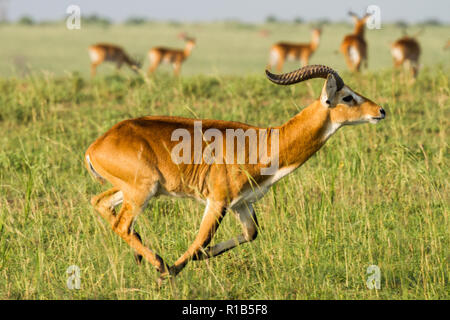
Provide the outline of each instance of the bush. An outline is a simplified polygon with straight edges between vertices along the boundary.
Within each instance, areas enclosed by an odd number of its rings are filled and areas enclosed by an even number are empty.
[[[269,15],[268,17],[267,15],[266,22],[267,23],[275,23],[279,22],[277,17],[273,15]]]
[[[429,18],[431,19],[427,19],[422,22],[421,25],[430,26],[441,26],[442,24],[442,22],[436,18]]]
[[[396,21],[394,24],[396,27],[401,28],[406,28],[408,27],[408,23],[402,20],[398,20],[400,21]]]
[[[148,20],[144,17],[131,17],[127,19],[126,19],[124,23],[126,25],[138,25],[145,24],[147,21]]]
[[[295,25],[296,24],[300,24],[304,23],[304,19],[301,17],[295,17],[293,21]]]
[[[17,23],[21,25],[34,25],[35,23],[33,19],[29,16],[22,16],[18,21]]]
[[[82,19],[84,23],[91,24],[96,24],[104,26],[108,26],[112,23],[110,19],[105,17],[101,17],[96,14],[92,14],[83,18]]]
[[[316,23],[316,25],[320,25],[319,26],[323,25],[327,25],[331,24],[331,20],[327,18],[319,18]]]

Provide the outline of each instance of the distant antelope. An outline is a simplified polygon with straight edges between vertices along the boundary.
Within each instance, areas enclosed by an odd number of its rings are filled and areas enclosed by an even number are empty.
[[[172,64],[174,71],[174,75],[179,75],[180,71],[181,65],[189,56],[196,43],[195,39],[188,37],[183,33],[181,35],[186,42],[184,50],[174,49],[162,47],[154,47],[149,51],[148,55],[150,62],[150,66],[148,70],[148,74],[154,72],[158,66],[162,63],[168,63]]]
[[[258,31],[259,36],[260,36],[264,38],[266,38],[270,35],[270,31],[266,29],[262,29]]]
[[[450,41],[449,39],[444,47],[445,50],[450,49]]]
[[[91,62],[91,76],[95,76],[96,72],[96,68],[105,61],[109,61],[115,63],[118,70],[124,64],[128,65],[132,70],[136,72],[136,70],[140,68],[140,63],[129,57],[124,50],[120,47],[115,45],[109,44],[103,44],[99,44],[91,45],[88,49]]]
[[[267,78],[276,84],[289,85],[315,78],[326,78],[319,98],[284,124],[277,127],[262,128],[238,122],[218,120],[200,120],[169,116],[149,116],[122,121],[115,125],[91,144],[85,154],[85,165],[90,174],[101,183],[108,181],[112,184],[112,188],[92,198],[91,203],[116,233],[134,249],[137,262],[144,258],[158,269],[161,275],[159,282],[168,276],[175,276],[192,260],[207,259],[221,254],[241,244],[254,240],[258,231],[258,224],[253,205],[278,181],[298,168],[320,149],[340,127],[363,123],[377,123],[386,117],[382,107],[349,88],[335,70],[325,66],[315,65],[304,67],[289,73],[277,75],[266,70]],[[144,245],[134,226],[135,221],[151,199],[161,195],[176,197],[191,197],[205,204],[205,209],[196,238],[186,251],[169,267],[159,255]],[[227,211],[232,211],[242,225],[243,233],[229,240],[213,245],[209,245]],[[270,147],[271,151],[266,160],[252,158]],[[215,156],[211,158],[206,152],[214,143]],[[174,160],[174,154],[179,155],[182,149],[183,161]],[[172,236],[180,236],[179,230],[173,230]],[[172,219],[179,219],[177,213],[171,212]],[[275,171],[266,172],[275,163]],[[118,214],[114,208],[121,204]]]
[[[185,40],[187,37],[188,36],[186,32],[181,32],[177,34],[177,38],[181,40]]]
[[[366,68],[367,66],[367,44],[364,38],[364,26],[367,20],[370,16],[370,14],[367,14],[360,19],[354,12],[347,13],[353,18],[355,26],[353,34],[346,35],[341,43],[340,50],[344,56],[348,67],[352,71],[359,72],[362,62]]]
[[[415,38],[418,34],[414,36],[409,36],[405,35],[399,39],[391,45],[391,52],[393,59],[395,68],[404,64],[411,68],[414,77],[416,77],[418,73],[419,67],[419,58],[421,53],[421,49],[419,43]]]
[[[303,67],[307,65],[311,56],[315,51],[318,47],[320,41],[321,29],[315,28],[312,32],[312,38],[310,43],[298,43],[280,42],[273,45],[270,50],[269,67],[273,67],[276,65],[277,72],[281,72],[283,65],[286,60],[300,60]]]

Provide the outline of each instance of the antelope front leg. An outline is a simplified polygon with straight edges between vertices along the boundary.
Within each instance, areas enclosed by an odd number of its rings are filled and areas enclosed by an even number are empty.
[[[170,269],[170,274],[174,276],[178,274],[185,266],[188,262],[188,261],[201,254],[202,250],[207,247],[214,235],[220,223],[226,212],[226,208],[224,203],[220,202],[208,201],[202,221],[197,235],[194,241],[190,246],[186,252],[178,259]],[[161,276],[164,278],[164,275]]]
[[[174,74],[175,76],[179,76],[181,67],[181,63],[180,62],[176,62],[173,64]]]
[[[160,63],[160,59],[157,59],[153,61],[152,60],[148,69],[148,75],[152,74],[157,68],[158,67]]]
[[[353,72],[354,70],[354,66],[353,62],[348,56],[348,51],[347,54],[344,54],[345,61],[349,69],[349,70]]]
[[[96,74],[96,68],[98,67],[99,63],[91,63],[91,77],[94,77]]]
[[[243,228],[243,233],[232,239],[225,241],[213,246],[206,249],[200,254],[194,257],[193,260],[198,260],[207,259],[221,254],[241,244],[252,241],[257,238],[257,232],[258,224],[256,216],[252,205],[244,203],[233,209]]]
[[[284,58],[283,58],[280,56],[278,61],[277,64],[276,68],[278,72],[282,72],[282,70],[284,63]]]

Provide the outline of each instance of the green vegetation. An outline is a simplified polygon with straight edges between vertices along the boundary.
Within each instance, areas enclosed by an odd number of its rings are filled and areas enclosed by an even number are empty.
[[[217,24],[174,27],[158,24],[145,24],[138,27],[112,26],[105,29],[85,27],[79,32],[47,27],[1,26],[9,31],[0,35],[4,43],[13,43],[2,51],[1,75],[14,75],[0,80],[0,276],[0,299],[375,299],[449,299],[448,251],[449,245],[449,156],[448,149],[449,117],[449,92],[448,53],[442,50],[446,28],[427,29],[423,42],[435,49],[424,49],[423,69],[416,82],[411,82],[406,75],[392,70],[385,43],[400,34],[399,29],[368,32],[370,49],[380,48],[380,53],[369,51],[369,70],[357,75],[341,72],[342,77],[350,87],[383,106],[388,118],[377,125],[345,127],[338,131],[317,154],[298,170],[279,182],[255,207],[261,227],[258,239],[210,260],[190,263],[176,279],[176,288],[156,286],[157,272],[147,262],[140,266],[134,263],[132,251],[92,209],[89,199],[105,189],[90,177],[83,164],[84,152],[91,142],[120,120],[145,115],[173,115],[241,121],[263,126],[282,124],[319,96],[323,79],[288,87],[275,86],[263,77],[268,45],[279,36],[286,39],[310,39],[305,26],[274,25],[269,38],[258,38],[258,29],[230,24],[226,26]],[[198,37],[198,45],[177,79],[163,71],[150,78],[123,70],[118,74],[104,66],[94,80],[88,79],[87,45],[98,40],[119,42],[132,53],[145,51],[155,44],[183,45],[175,36],[181,29]],[[168,263],[173,263],[194,239],[203,213],[203,205],[187,199],[160,198],[153,201],[137,221],[137,228],[145,243],[160,253]],[[322,63],[344,70],[342,57],[333,53],[343,34],[351,30],[348,26],[325,26],[323,43],[311,63]],[[13,53],[29,57],[31,74],[20,77],[5,60]],[[225,240],[241,231],[237,222],[229,213],[220,227],[214,242]],[[366,286],[368,265],[378,265],[381,270],[381,290],[369,290]],[[72,264],[81,268],[81,290],[68,290],[66,270]],[[302,30],[298,35],[286,33],[287,27]],[[36,72],[37,68],[49,69],[52,73]],[[233,47],[226,49],[224,41],[231,41]],[[379,32],[380,42],[370,41]]]
[[[99,42],[109,42],[120,45],[133,57],[137,56],[141,57],[145,71],[149,65],[147,53],[153,46],[166,46],[183,49],[185,43],[177,37],[182,31],[197,38],[197,46],[182,67],[182,75],[220,75],[261,74],[268,61],[268,52],[271,45],[280,40],[303,42],[309,42],[311,37],[311,26],[306,24],[286,23],[270,23],[263,25],[245,24],[235,21],[207,24],[183,24],[176,22],[163,23],[149,22],[141,24],[111,25],[95,15],[82,20],[81,30],[68,30],[64,23],[28,26],[14,25],[0,25],[0,42],[7,44],[0,52],[0,73],[3,77],[21,75],[34,71],[44,71],[60,76],[73,72],[78,72],[85,77],[89,76],[89,59],[87,49],[89,45]],[[399,38],[403,33],[404,28],[391,25],[382,25],[382,30],[366,30],[366,36],[369,48],[369,70],[376,71],[392,68],[392,60],[389,50],[389,44]],[[322,26],[323,30],[320,46],[309,62],[326,64],[340,71],[347,70],[343,58],[337,51],[344,35],[353,32],[352,24],[326,24]],[[422,34],[418,37],[423,49],[421,63],[425,66],[440,64],[448,65],[450,51],[445,52],[443,48],[448,39],[450,26],[425,26]],[[115,66],[104,64],[98,70],[100,75],[114,73]],[[412,26],[406,31],[412,35],[421,30],[422,26]],[[290,62],[285,65],[285,71],[298,67],[298,63]],[[171,72],[171,68],[165,65],[158,72]],[[269,32],[267,37],[262,36],[262,30]]]

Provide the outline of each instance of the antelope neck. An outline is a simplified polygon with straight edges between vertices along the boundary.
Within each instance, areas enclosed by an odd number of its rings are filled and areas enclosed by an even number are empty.
[[[329,109],[321,105],[319,101],[316,101],[291,119],[286,123],[280,127],[279,147],[280,157],[280,168],[288,166],[299,166],[307,160],[324,145],[327,140],[339,127],[331,122]]]

